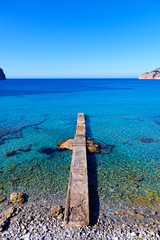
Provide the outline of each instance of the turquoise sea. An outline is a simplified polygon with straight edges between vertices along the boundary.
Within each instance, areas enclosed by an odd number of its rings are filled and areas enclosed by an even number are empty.
[[[160,81],[154,80],[124,79],[9,79],[5,81],[0,81],[0,195],[5,195],[7,200],[13,191],[23,191],[28,195],[28,200],[35,200],[48,197],[59,198],[66,198],[71,159],[71,152],[66,150],[60,151],[57,147],[57,142],[70,137],[74,136],[76,128],[76,120],[78,112],[84,112],[86,116],[87,126],[87,135],[93,138],[96,142],[104,144],[106,148],[105,152],[89,155],[89,176],[91,185],[94,189],[93,194],[95,193],[100,201],[115,203],[121,205],[138,205],[157,209],[160,205]],[[5,156],[8,151],[14,151],[13,156]],[[23,148],[29,148],[23,152]]]

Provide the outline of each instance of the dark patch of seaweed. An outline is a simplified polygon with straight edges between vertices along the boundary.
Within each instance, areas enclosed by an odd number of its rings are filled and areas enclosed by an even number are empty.
[[[31,124],[29,124],[14,130],[2,129],[0,132],[0,140],[4,143],[5,140],[15,139],[23,137],[22,136],[22,135],[21,131],[27,128],[31,127],[35,127],[40,125],[49,119],[50,118],[45,118],[45,119],[39,122]]]

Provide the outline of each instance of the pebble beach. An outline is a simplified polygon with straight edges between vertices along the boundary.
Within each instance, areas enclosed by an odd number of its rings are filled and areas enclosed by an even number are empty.
[[[53,199],[35,202],[25,203],[22,205],[12,205],[16,210],[12,217],[10,219],[4,231],[0,233],[0,239],[9,240],[43,240],[41,239],[50,240],[55,239],[59,240],[68,239],[75,239],[73,240],[82,239],[120,240],[135,239],[140,239],[147,240],[151,239],[156,240],[160,239],[160,212],[154,212],[147,210],[146,211],[138,209],[119,208],[107,205],[102,203],[100,209],[98,218],[96,224],[92,224],[90,226],[71,228],[65,228],[63,221],[63,215],[59,215],[59,217],[55,217],[51,215],[51,209],[55,204],[59,204],[64,206],[64,201],[58,201],[53,205]]]

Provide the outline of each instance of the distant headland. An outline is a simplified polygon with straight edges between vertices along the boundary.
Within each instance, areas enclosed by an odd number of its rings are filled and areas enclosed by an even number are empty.
[[[139,79],[160,79],[160,68],[158,68],[150,72],[142,73],[139,77]]]
[[[6,80],[6,77],[2,69],[0,67],[0,80]]]

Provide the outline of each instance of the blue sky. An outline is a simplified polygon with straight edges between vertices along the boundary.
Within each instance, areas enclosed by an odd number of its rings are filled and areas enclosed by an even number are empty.
[[[158,0],[109,0],[111,1],[103,0],[73,0],[43,0],[1,0],[0,7],[0,67],[2,67],[8,77],[108,77],[138,77],[140,73],[160,67],[160,1]]]

